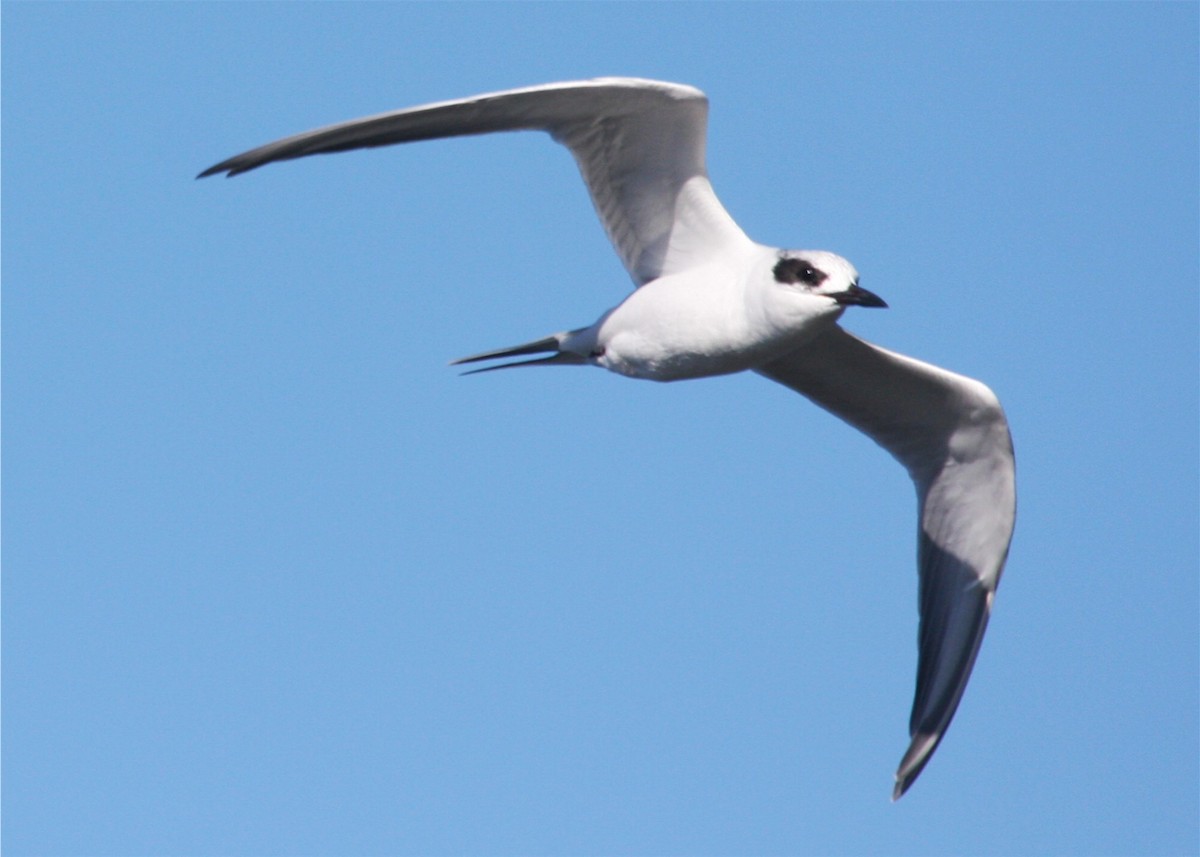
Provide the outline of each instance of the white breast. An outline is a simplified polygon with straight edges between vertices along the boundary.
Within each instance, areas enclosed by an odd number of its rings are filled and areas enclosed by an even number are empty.
[[[712,265],[653,280],[630,295],[623,303],[609,312],[595,327],[594,362],[608,370],[631,377],[667,381],[734,373],[757,367],[797,347],[805,337],[796,330],[786,331],[763,322],[754,291],[757,284],[748,281],[746,265]]]

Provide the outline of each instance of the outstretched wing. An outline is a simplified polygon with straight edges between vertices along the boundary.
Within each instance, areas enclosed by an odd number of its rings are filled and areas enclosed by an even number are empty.
[[[918,549],[920,622],[917,685],[910,721],[911,743],[897,770],[893,800],[901,796],[921,772],[950,723],[968,681],[989,618],[993,597],[1005,562],[1015,519],[1015,462],[1007,422],[996,396],[982,383],[871,345],[834,325],[812,342],[757,370],[765,376],[790,387],[871,437],[906,467],[917,488],[919,503]]]
[[[199,178],[223,172],[231,177],[271,162],[319,154],[438,138],[516,130],[542,130],[572,150],[606,232],[637,285],[705,262],[749,241],[715,197],[705,170],[707,99],[701,91],[684,85],[628,78],[606,78],[589,81],[550,84],[416,107],[345,122],[282,139],[228,159],[202,172]]]

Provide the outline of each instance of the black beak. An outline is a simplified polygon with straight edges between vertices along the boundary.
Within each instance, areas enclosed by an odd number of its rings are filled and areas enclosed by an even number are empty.
[[[865,307],[888,308],[886,302],[875,294],[854,284],[844,292],[827,295],[843,306],[854,305]]]

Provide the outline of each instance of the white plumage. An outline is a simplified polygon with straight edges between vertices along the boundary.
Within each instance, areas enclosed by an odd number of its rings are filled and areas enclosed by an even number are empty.
[[[795,390],[871,437],[904,465],[918,490],[918,548],[920,623],[917,686],[910,722],[911,743],[898,768],[893,798],[901,796],[923,769],[952,719],[970,675],[987,623],[1015,521],[1015,468],[1008,426],[997,398],[983,383],[866,343],[836,324],[848,305],[885,306],[882,300],[859,287],[857,271],[845,260],[828,252],[779,250],[752,242],[714,196],[705,168],[707,99],[697,88],[621,77],[524,88],[381,114],[285,138],[223,161],[200,174],[236,175],[277,160],[435,138],[514,130],[544,130],[573,153],[606,231],[638,289],[589,327],[558,333],[523,345],[464,358],[461,363],[546,352],[549,357],[487,368],[535,364],[593,364],[628,376],[664,381],[752,370]]]

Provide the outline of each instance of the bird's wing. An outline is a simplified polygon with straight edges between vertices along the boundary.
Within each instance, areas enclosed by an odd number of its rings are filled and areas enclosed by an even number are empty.
[[[610,78],[518,89],[390,112],[321,128],[273,142],[228,159],[202,172],[199,177],[222,173],[232,176],[278,160],[437,138],[516,130],[544,130],[572,151],[604,227],[636,285],[698,265],[750,242],[714,196],[705,168],[707,100],[702,91],[683,85],[638,79]]]
[[[893,800],[903,794],[923,769],[952,719],[970,675],[989,618],[993,597],[1005,562],[1015,520],[1015,462],[1007,422],[996,396],[982,383],[872,345],[833,325],[816,340],[757,370],[765,376],[790,387],[871,437],[906,467],[917,488],[919,503],[918,553],[920,626],[917,683],[910,723],[911,743],[897,770]]]

